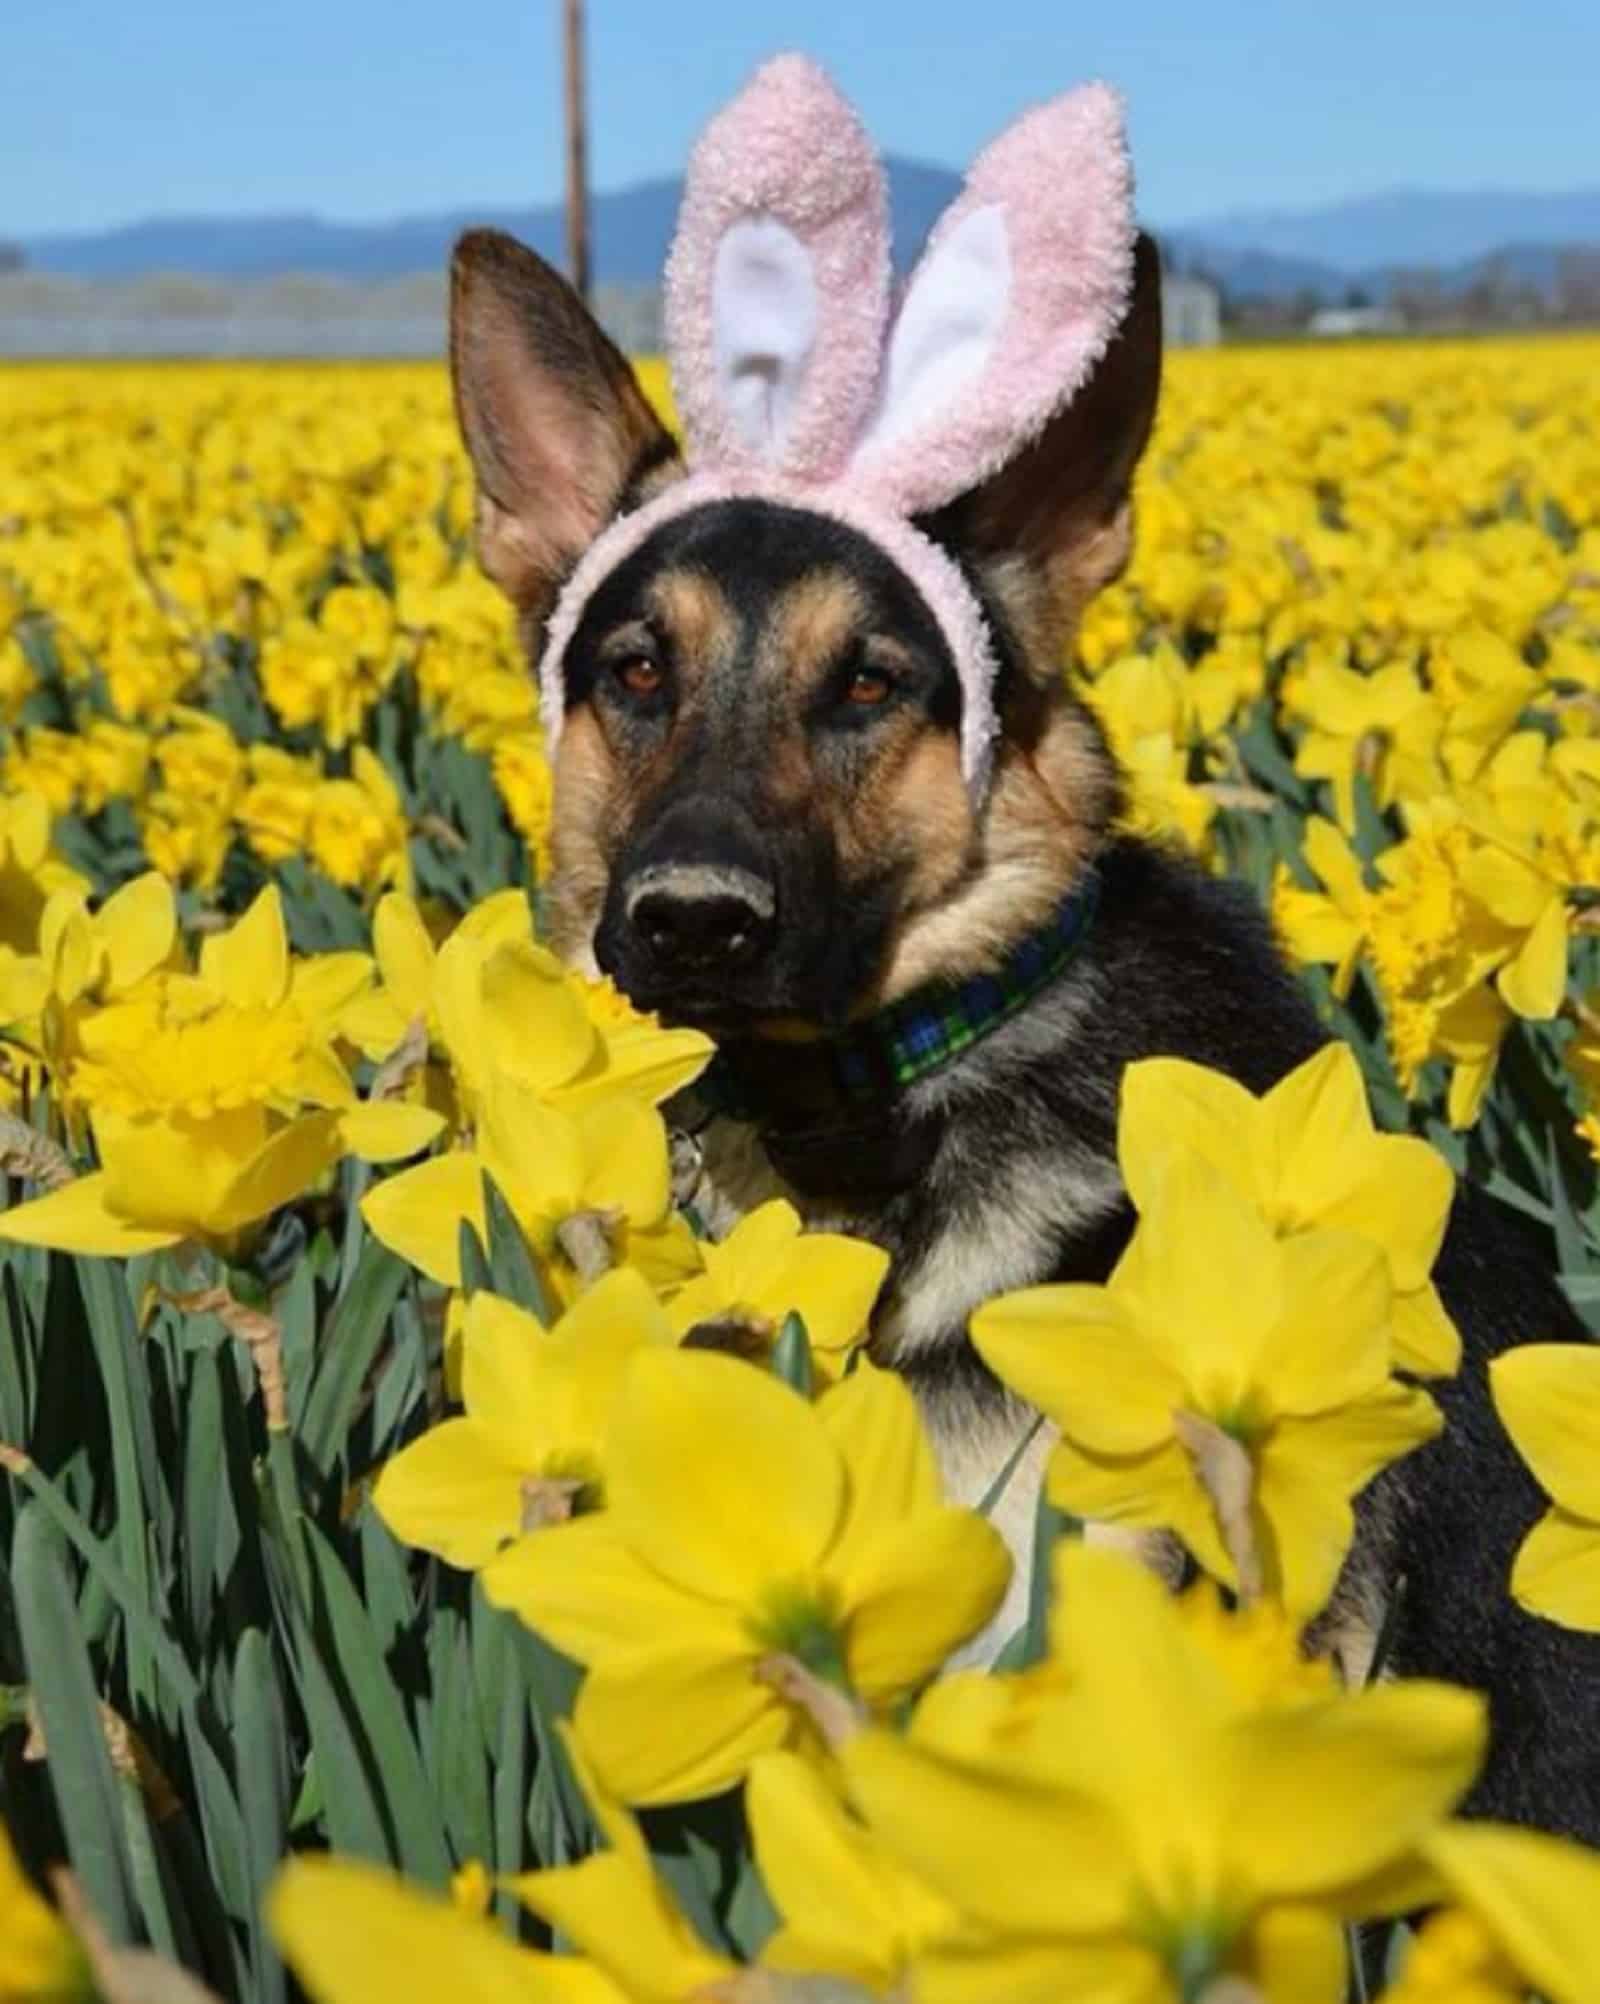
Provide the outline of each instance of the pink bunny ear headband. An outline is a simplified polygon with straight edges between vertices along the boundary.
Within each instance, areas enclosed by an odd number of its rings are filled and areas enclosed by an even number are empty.
[[[691,464],[688,476],[607,528],[587,552],[556,602],[541,663],[543,720],[552,752],[563,720],[563,658],[594,589],[663,523],[714,500],[753,496],[821,512],[866,536],[900,567],[923,597],[953,655],[963,688],[962,771],[975,796],[987,786],[994,734],[995,659],[984,613],[959,567],[911,518],[943,506],[997,471],[1080,389],[1126,312],[1133,270],[1131,178],[1118,95],[1100,83],[1082,87],[1023,116],[979,157],[935,231],[892,317],[887,191],[880,161],[853,110],[809,59],[790,54],[770,61],[706,129],[693,153],[666,279],[667,346]]]

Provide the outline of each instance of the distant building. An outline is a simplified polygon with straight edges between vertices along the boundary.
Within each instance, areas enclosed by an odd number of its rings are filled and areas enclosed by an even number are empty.
[[[1365,305],[1360,306],[1322,307],[1313,312],[1307,321],[1306,332],[1313,337],[1342,338],[1361,336],[1380,336],[1404,333],[1407,327],[1405,315],[1392,306]]]
[[[1220,343],[1222,332],[1222,300],[1219,288],[1206,278],[1169,272],[1162,277],[1163,334],[1166,345],[1176,347],[1212,346]]]

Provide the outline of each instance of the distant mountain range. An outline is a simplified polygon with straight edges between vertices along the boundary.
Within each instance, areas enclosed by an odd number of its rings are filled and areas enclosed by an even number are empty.
[[[1600,244],[1600,189],[1557,194],[1397,192],[1301,211],[1249,211],[1196,221],[1159,234],[1181,267],[1207,270],[1238,297],[1276,297],[1307,291],[1334,300],[1356,287],[1382,299],[1397,268],[1433,267],[1449,291],[1468,285],[1489,257],[1505,257],[1518,277],[1547,290],[1563,245]],[[313,215],[156,218],[98,232],[23,239],[27,262],[34,270],[84,279],[134,278],[157,272],[184,272],[215,279],[265,278],[292,272],[373,281],[442,269],[455,235],[470,224],[488,223],[510,230],[548,257],[561,257],[562,211],[553,205],[526,209],[487,208],[368,224],[329,221]],[[681,182],[663,179],[596,197],[592,214],[596,276],[603,283],[646,285],[658,279],[677,214]],[[960,182],[950,170],[903,159],[889,160],[897,264],[905,266]]]

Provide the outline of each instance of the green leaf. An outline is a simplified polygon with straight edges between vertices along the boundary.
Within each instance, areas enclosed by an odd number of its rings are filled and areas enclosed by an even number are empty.
[[[111,1765],[95,1678],[78,1624],[62,1535],[36,1500],[20,1512],[12,1547],[11,1588],[26,1667],[47,1751],[47,1771],[72,1865],[99,1920],[114,1943],[129,1944],[136,1938],[133,1887],[124,1843],[119,1785]]]
[[[288,1411],[292,1429],[300,1425],[310,1393],[316,1362],[315,1344],[317,1309],[313,1259],[303,1255],[273,1306],[280,1325]]]
[[[159,1465],[148,1376],[123,1272],[117,1262],[83,1257],[74,1262],[108,1405],[116,1502],[115,1534],[121,1562],[142,1605],[152,1605],[153,1581],[148,1543],[153,1529],[159,1551],[170,1562],[173,1542],[171,1511]],[[140,1636],[130,1634],[128,1673],[132,1696],[155,1711],[160,1708],[151,1659]]]
[[[471,1221],[463,1217],[460,1223],[458,1236],[461,1292],[466,1300],[480,1290],[493,1291],[493,1279],[486,1252]]]
[[[219,1501],[227,1497],[221,1392],[219,1381],[220,1360],[215,1353],[201,1352],[195,1357],[184,1414],[182,1502],[184,1531],[179,1558],[184,1603],[192,1633],[203,1639],[209,1632],[213,1597],[219,1572],[217,1560],[219,1536],[224,1520]]]
[[[262,1899],[288,1849],[290,1790],[287,1725],[271,1646],[262,1630],[252,1627],[242,1636],[233,1665],[232,1710],[240,1807],[245,1834],[245,1868],[250,1889],[249,1918],[254,1989],[260,2004],[287,2004],[287,1981],[284,1968],[262,1919]]]
[[[343,1702],[344,1724],[351,1740],[361,1744],[362,1766],[380,1787],[386,1822],[393,1829],[399,1864],[409,1877],[442,1888],[448,1885],[452,1868],[439,1813],[431,1794],[405,1710],[391,1678],[364,1607],[335,1551],[309,1521],[302,1526],[316,1581],[316,1611],[312,1624],[314,1643]]]
[[[803,1320],[797,1312],[791,1311],[786,1316],[780,1328],[772,1350],[771,1367],[774,1374],[808,1399],[812,1394],[813,1378],[811,1350],[807,1331]]]
[[[548,1327],[554,1318],[550,1302],[521,1228],[491,1175],[483,1176],[488,1236],[489,1284],[496,1294],[526,1309]]]
[[[297,1436],[299,1446],[318,1475],[327,1479],[346,1454],[348,1433],[372,1365],[384,1341],[389,1317],[410,1275],[407,1265],[376,1240],[368,1237],[363,1246],[356,1272],[340,1301],[323,1342],[321,1360],[308,1397],[304,1419]]]
[[[322,1788],[327,1835],[334,1850],[386,1866],[399,1867],[381,1809],[381,1791],[367,1751],[348,1716],[339,1691],[304,1618],[296,1616],[293,1623],[300,1688]]]
[[[434,1758],[435,1792],[442,1802],[457,1861],[479,1860],[487,1863],[493,1854],[494,1839],[488,1764],[467,1635],[454,1609],[443,1618],[437,1615],[430,1659],[434,1666]]]

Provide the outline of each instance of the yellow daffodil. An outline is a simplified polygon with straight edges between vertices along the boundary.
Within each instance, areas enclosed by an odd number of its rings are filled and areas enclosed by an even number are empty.
[[[687,1278],[699,1263],[688,1227],[669,1214],[671,1195],[670,1157],[664,1124],[653,1108],[627,1095],[587,1103],[571,1113],[556,1111],[531,1089],[497,1082],[483,1104],[477,1147],[439,1155],[373,1187],[361,1207],[373,1234],[424,1272],[449,1287],[460,1287],[460,1233],[464,1222],[486,1239],[484,1172],[493,1177],[523,1234],[564,1300],[573,1298],[582,1278],[563,1233],[581,1219],[599,1245],[603,1263],[632,1262],[662,1287]]]
[[[1456,814],[1417,814],[1407,840],[1379,856],[1377,868],[1385,883],[1369,900],[1366,950],[1384,1000],[1389,1040],[1403,1088],[1413,1091],[1423,1064],[1436,1055],[1453,1063],[1447,1111],[1453,1126],[1470,1126],[1488,1089],[1511,1012],[1488,981],[1508,958],[1506,931],[1472,893],[1467,876],[1475,840]]]
[[[1551,1499],[1553,1505],[1528,1534],[1517,1555],[1510,1584],[1516,1599],[1531,1612],[1573,1628],[1600,1632],[1600,1454],[1600,1350],[1574,1344],[1535,1343],[1505,1351],[1489,1365],[1495,1409],[1521,1455]]]
[[[1295,755],[1295,769],[1305,777],[1331,780],[1339,826],[1347,832],[1355,826],[1354,783],[1358,768],[1368,773],[1379,806],[1388,806],[1407,779],[1429,768],[1442,723],[1436,706],[1408,663],[1394,662],[1367,676],[1321,655],[1307,666],[1297,685],[1293,708],[1309,722]]]
[[[639,1274],[624,1267],[601,1277],[549,1331],[512,1304],[480,1291],[467,1305],[462,1343],[462,1387],[466,1413],[434,1426],[385,1465],[374,1488],[373,1504],[398,1539],[436,1552],[455,1566],[478,1568],[524,1531],[602,1506],[606,1491],[603,1442],[618,1384],[629,1359],[649,1345],[671,1345],[676,1339],[655,1297]]]
[[[850,1354],[866,1333],[868,1318],[889,1266],[888,1255],[875,1246],[838,1234],[804,1232],[799,1214],[784,1200],[773,1200],[744,1217],[724,1241],[700,1247],[705,1270],[676,1291],[668,1307],[673,1326],[684,1335],[701,1325],[732,1328],[758,1345],[770,1344],[790,1312],[799,1314],[805,1323],[817,1375],[830,1382],[839,1377]]]
[[[990,1738],[935,1686],[904,1739],[874,1727],[844,1739],[839,1756],[850,1795],[880,1839],[973,1925],[973,1938],[929,1941],[918,1963],[913,1994],[930,2004],[994,1997],[1012,2004],[1053,2004],[1074,1995],[1181,2004],[1228,1975],[1276,2004],[1338,2004],[1346,1977],[1340,1920],[1394,1910],[1419,1845],[1469,1784],[1484,1746],[1484,1707],[1472,1694],[1422,1682],[1253,1709],[1195,1640],[1161,1584],[1119,1554],[1072,1546],[1058,1565],[1057,1682],[1037,1690],[1030,1711]]]
[[[439,1120],[421,1109],[362,1105],[329,1043],[325,1021],[367,977],[364,957],[353,954],[292,966],[278,893],[269,888],[231,930],[206,938],[197,975],[169,973],[82,1019],[67,1084],[71,1096],[89,1106],[100,1170],[0,1216],[0,1238],[104,1256],[151,1251],[192,1239],[230,1249],[241,1233],[308,1189],[344,1152],[413,1153],[437,1132]]]
[[[553,1536],[532,1534],[490,1563],[483,1576],[491,1600],[512,1610],[587,1668],[575,1722],[607,1786],[630,1802],[684,1800],[732,1785],[757,1754],[806,1740],[802,1717],[775,1684],[770,1665],[787,1658],[875,1710],[896,1702],[996,1611],[1011,1568],[1001,1539],[978,1515],[942,1504],[938,1475],[910,1393],[901,1381],[864,1363],[813,1406],[764,1370],[711,1352],[648,1350],[633,1359],[619,1391],[605,1448],[609,1507]]]
[[[1429,652],[1429,675],[1446,721],[1440,752],[1447,771],[1458,781],[1473,777],[1496,747],[1507,737],[1538,690],[1539,678],[1501,634],[1475,622],[1458,628]]]
[[[1310,1229],[1281,1239],[1227,1179],[1196,1156],[1176,1156],[1148,1198],[1135,1235],[1108,1284],[1047,1286],[999,1297],[972,1317],[973,1343],[1003,1381],[1043,1410],[1062,1430],[1046,1475],[1051,1500],[1080,1517],[1174,1529],[1208,1572],[1231,1585],[1267,1592],[1307,1619],[1325,1604],[1353,1534],[1351,1500],[1380,1469],[1439,1431],[1440,1415],[1425,1395],[1391,1380],[1391,1291],[1383,1256],[1372,1244],[1343,1232]],[[1259,1569],[1259,1578],[1240,1577],[1243,1550]]]
[[[1299,960],[1333,966],[1332,987],[1337,999],[1348,998],[1366,938],[1369,895],[1358,858],[1339,829],[1319,816],[1308,820],[1302,839],[1304,857],[1324,887],[1324,892],[1309,891],[1294,881],[1285,867],[1280,867],[1272,892],[1272,912],[1277,929],[1289,951]]]
[[[582,1958],[547,1954],[515,1945],[494,1921],[463,1909],[451,1899],[406,1882],[377,1867],[350,1859],[300,1856],[283,1867],[267,1898],[267,1917],[274,1939],[314,2004],[400,2004],[400,2000],[450,1995],[478,2004],[640,2004]]]
[[[1187,1152],[1204,1161],[1251,1203],[1280,1238],[1325,1227],[1367,1240],[1384,1254],[1393,1291],[1394,1362],[1420,1375],[1449,1375],[1459,1363],[1460,1343],[1429,1276],[1445,1233],[1454,1192],[1453,1172],[1435,1150],[1414,1137],[1380,1134],[1374,1126],[1359,1066],[1348,1047],[1334,1042],[1306,1061],[1259,1098],[1227,1075],[1185,1061],[1159,1058],[1133,1064],[1123,1076],[1118,1151],[1128,1192],[1139,1211],[1158,1201],[1161,1178],[1176,1154]]]
[[[0,1997],[7,2004],[68,2004],[91,1997],[92,1987],[85,1958],[70,1932],[22,1871],[4,1824],[0,1822]]]
[[[1511,936],[1505,949],[1507,957],[1494,976],[1501,997],[1519,1017],[1544,1021],[1556,1015],[1566,988],[1568,927],[1565,886],[1516,845],[1500,837],[1486,841],[1464,860],[1461,877],[1467,890]]]
[[[507,891],[482,901],[436,950],[414,901],[395,893],[381,900],[374,919],[374,947],[383,987],[344,1015],[343,1028],[372,1059],[384,1059],[401,1043],[412,1023],[422,1024],[430,1044],[447,1052],[466,1123],[474,1122],[490,1089],[504,1081],[571,1110],[626,1091],[655,1104],[688,1083],[708,1063],[712,1046],[700,1032],[662,1030],[654,1019],[632,1010],[607,986],[585,983],[533,940],[530,907],[521,891]]]

